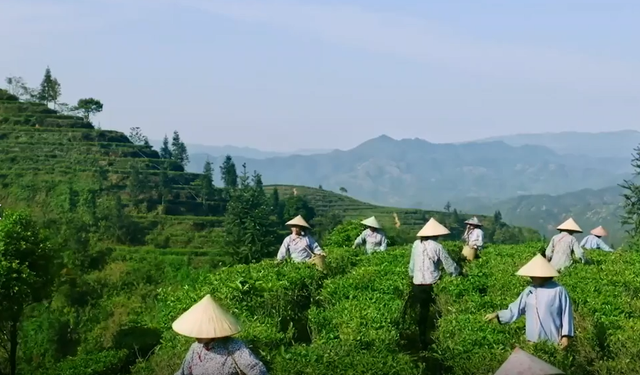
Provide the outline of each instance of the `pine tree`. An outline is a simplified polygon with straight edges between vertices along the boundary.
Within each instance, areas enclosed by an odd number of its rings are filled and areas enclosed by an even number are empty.
[[[129,178],[127,184],[127,190],[129,194],[131,201],[132,207],[138,207],[140,203],[140,198],[143,193],[143,179],[139,167],[137,163],[130,163]]]
[[[48,105],[52,103],[56,104],[61,94],[61,86],[57,79],[52,76],[51,71],[49,67],[47,67],[44,76],[37,93],[37,97],[38,101]]]
[[[274,187],[271,193],[271,206],[275,217],[278,222],[282,221],[283,217],[283,208],[280,199],[278,189]]]
[[[200,178],[201,194],[202,203],[204,204],[213,197],[214,193],[213,174],[213,170],[211,162],[208,159],[205,163],[203,170],[203,173]]]
[[[640,177],[640,145],[634,149],[634,155],[632,159],[631,164],[634,170],[634,179],[628,180],[624,180],[623,184],[619,185],[624,191],[622,195],[623,199],[623,213],[621,216],[621,222],[632,241],[636,243],[640,242],[640,184],[639,184],[633,180]]]
[[[166,166],[164,166],[160,171],[157,190],[158,195],[161,201],[162,214],[166,214],[166,201],[169,197],[171,193],[171,183]]]
[[[303,216],[303,217],[307,222],[311,222],[315,218],[316,214],[315,210],[309,203],[305,198],[300,195],[289,195],[284,201],[283,218],[293,218],[299,215]]]
[[[178,132],[174,131],[172,139],[171,147],[171,151],[174,159],[184,167],[189,163],[189,157],[186,145],[182,141]]]
[[[261,175],[255,172],[250,179],[246,170],[246,165],[243,165],[243,171],[239,179],[239,187],[230,191],[230,198],[225,216],[224,239],[226,254],[235,262],[245,264],[253,263],[270,256],[277,245],[277,227],[272,215],[271,202],[262,188]]]
[[[162,159],[173,159],[173,154],[169,145],[169,141],[167,135],[165,134],[162,145],[159,152],[161,160]]]
[[[226,155],[224,160],[220,168],[221,178],[223,182],[224,187],[230,189],[236,188],[238,185],[238,175],[235,163],[230,155]]]

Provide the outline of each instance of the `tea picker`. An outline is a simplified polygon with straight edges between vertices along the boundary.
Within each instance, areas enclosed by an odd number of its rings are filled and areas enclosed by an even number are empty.
[[[552,279],[560,275],[545,258],[538,254],[519,270],[516,275],[531,278],[532,284],[526,288],[514,302],[509,305],[507,309],[489,314],[484,319],[488,321],[495,320],[502,324],[511,324],[524,314],[526,321],[526,337],[528,341],[533,342],[546,341],[557,344],[565,348],[575,333],[572,306],[567,290]]]
[[[387,247],[387,239],[385,233],[381,231],[381,226],[375,217],[375,215],[360,222],[367,227],[357,238],[354,243],[353,248],[364,245],[367,254],[372,254],[373,252],[386,251]]]
[[[305,229],[311,229],[310,225],[306,222],[302,216],[299,215],[285,224],[291,228],[291,234],[284,239],[277,255],[277,261],[283,261],[288,258],[295,262],[310,262],[316,265],[317,269],[324,270],[325,266],[325,259],[326,255],[316,241],[309,235],[305,233]]]
[[[474,217],[464,222],[467,226],[463,238],[465,244],[463,248],[462,253],[466,258],[468,260],[474,260],[479,252],[481,251],[484,245],[484,233],[482,229],[481,230],[482,225],[477,218],[478,217]]]

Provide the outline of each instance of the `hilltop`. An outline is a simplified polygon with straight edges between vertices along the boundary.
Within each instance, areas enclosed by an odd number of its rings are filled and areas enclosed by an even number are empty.
[[[607,159],[584,156],[561,155],[546,147],[528,145],[512,146],[502,142],[495,142],[460,144],[436,144],[420,139],[408,139],[396,140],[385,135],[367,141],[352,149],[344,151],[336,150],[326,154],[274,157],[265,159],[235,158],[238,164],[246,163],[248,168],[260,170],[266,184],[291,184],[309,186],[321,185],[330,190],[337,190],[343,186],[354,198],[385,205],[434,209],[440,209],[449,201],[471,198],[483,202],[489,202],[525,194],[561,194],[585,188],[599,189],[619,183],[631,173],[628,159],[612,163]],[[202,167],[193,161],[187,169],[194,171]],[[220,158],[210,157],[215,164],[219,164]]]
[[[42,102],[22,100],[4,90],[0,90],[0,201],[5,208],[29,206],[45,216],[64,207],[71,210],[84,192],[93,195],[100,199],[117,199],[117,204],[140,223],[141,227],[131,231],[138,231],[139,241],[156,229],[163,230],[163,226],[183,226],[216,227],[220,225],[223,203],[217,197],[203,204],[197,187],[201,174],[186,172],[179,161],[163,157],[146,142],[133,143],[123,132],[95,128],[87,117],[60,113]]]

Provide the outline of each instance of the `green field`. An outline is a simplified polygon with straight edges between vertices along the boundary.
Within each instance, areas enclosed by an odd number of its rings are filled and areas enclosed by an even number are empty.
[[[541,249],[541,244],[491,245],[480,260],[464,265],[464,276],[455,279],[445,275],[437,287],[437,301],[434,316],[433,344],[427,352],[419,352],[411,313],[402,313],[410,287],[407,271],[409,247],[395,247],[384,253],[365,256],[351,249],[328,248],[328,275],[322,275],[310,266],[294,264],[277,265],[270,261],[248,266],[236,266],[212,272],[206,267],[190,268],[184,257],[168,257],[152,260],[133,257],[116,262],[91,277],[116,292],[100,302],[101,310],[92,329],[82,333],[92,339],[82,343],[77,357],[66,359],[51,368],[51,374],[90,374],[129,373],[137,375],[170,375],[176,372],[192,340],[177,335],[170,328],[171,322],[208,292],[241,319],[244,329],[240,335],[266,364],[272,374],[474,374],[492,374],[517,345],[571,374],[637,374],[640,368],[637,358],[640,348],[635,338],[640,321],[640,306],[638,302],[640,259],[637,253],[623,252],[611,254],[595,251],[589,252],[593,265],[575,265],[557,280],[569,290],[574,307],[577,336],[565,353],[548,344],[527,344],[524,335],[524,319],[507,326],[484,322],[483,315],[512,303],[528,283],[514,272]],[[145,286],[126,283],[142,278],[132,274],[143,270],[149,272],[148,278],[157,284]],[[450,254],[458,258],[459,244],[447,243]],[[26,339],[24,347],[35,350],[37,342]],[[159,275],[170,271],[171,277],[163,279]],[[34,327],[37,321],[30,321],[26,327]]]

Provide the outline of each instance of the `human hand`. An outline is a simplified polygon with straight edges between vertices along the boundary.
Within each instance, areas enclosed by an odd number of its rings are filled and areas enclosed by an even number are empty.
[[[487,321],[496,320],[498,316],[498,313],[496,312],[489,314],[484,317],[485,321]]]
[[[560,343],[561,349],[565,349],[568,346],[570,342],[570,338],[566,336],[563,336],[561,339]]]

